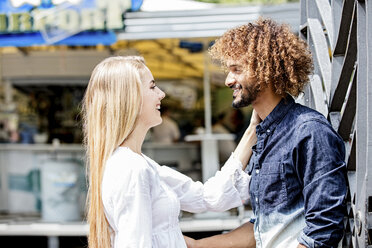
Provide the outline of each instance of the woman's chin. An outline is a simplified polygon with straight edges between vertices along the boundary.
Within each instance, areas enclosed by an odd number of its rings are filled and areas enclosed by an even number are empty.
[[[154,122],[155,123],[151,126],[154,127],[160,125],[162,122],[162,118],[160,117],[158,121],[156,123]]]

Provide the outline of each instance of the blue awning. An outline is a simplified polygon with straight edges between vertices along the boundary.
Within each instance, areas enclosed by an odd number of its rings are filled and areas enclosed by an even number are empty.
[[[54,45],[82,46],[93,46],[99,44],[105,45],[109,45],[115,43],[117,39],[114,31],[85,31],[72,36],[54,43]],[[24,47],[36,45],[43,45],[47,44],[42,36],[40,32],[35,32],[31,33],[11,34],[0,34],[0,47],[12,46],[17,47]]]

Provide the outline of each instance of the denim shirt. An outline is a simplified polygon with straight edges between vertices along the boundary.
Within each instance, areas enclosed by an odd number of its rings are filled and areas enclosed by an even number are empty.
[[[251,176],[250,193],[254,216],[254,227],[256,246],[265,248],[274,247],[290,248],[295,247],[300,243],[308,247],[336,247],[343,236],[343,219],[346,212],[345,198],[346,194],[346,179],[345,150],[343,141],[330,125],[323,115],[311,109],[294,102],[293,98],[289,96],[280,102],[270,114],[256,127],[257,142],[253,149],[253,154],[247,167],[248,172]]]

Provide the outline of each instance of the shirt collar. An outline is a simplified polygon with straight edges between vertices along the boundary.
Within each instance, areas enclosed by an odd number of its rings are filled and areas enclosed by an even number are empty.
[[[269,133],[273,131],[277,125],[283,118],[291,107],[295,104],[295,102],[291,96],[287,94],[287,97],[282,99],[279,103],[265,119],[258,125],[256,129],[258,133],[261,133],[265,132]]]

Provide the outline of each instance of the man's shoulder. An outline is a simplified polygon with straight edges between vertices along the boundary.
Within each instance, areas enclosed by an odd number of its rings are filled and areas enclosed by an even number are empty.
[[[297,127],[305,125],[316,126],[321,126],[325,125],[326,126],[331,127],[330,124],[326,118],[322,114],[315,110],[306,106],[296,103],[294,107],[290,112],[288,117],[292,120],[294,125]]]
[[[295,107],[293,109],[290,114],[289,118],[293,120],[289,123],[293,128],[296,137],[301,138],[312,136],[320,138],[331,137],[336,140],[340,141],[342,140],[338,133],[334,129],[328,120],[322,114],[317,111],[306,106],[301,105],[296,103]]]

